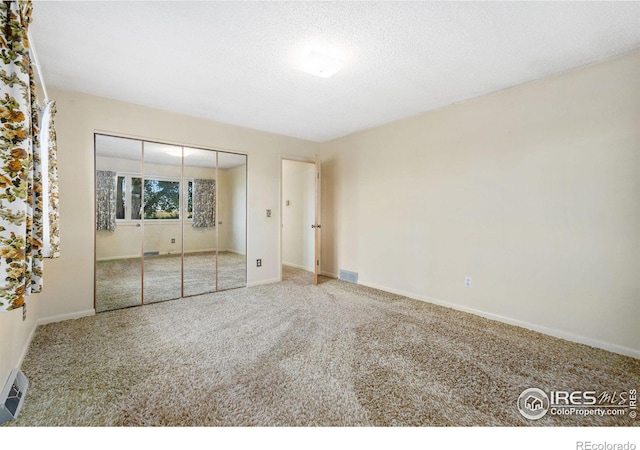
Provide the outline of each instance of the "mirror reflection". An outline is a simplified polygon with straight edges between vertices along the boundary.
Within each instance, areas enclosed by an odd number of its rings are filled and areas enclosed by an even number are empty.
[[[217,152],[190,148],[184,148],[184,170],[185,182],[184,187],[187,200],[184,206],[184,212],[186,219],[184,225],[184,296],[190,296],[215,291],[217,286],[216,253],[218,245],[216,222],[216,206],[218,181],[217,166]]]
[[[143,250],[143,299],[145,303],[181,298],[182,260],[182,222],[181,205],[184,200],[181,192],[182,156],[182,147],[143,142],[143,177],[134,177],[133,188],[142,194]],[[136,220],[140,220],[139,214]]]
[[[219,167],[218,174],[220,180],[217,224],[220,247],[218,254],[218,291],[246,286],[246,156],[235,154],[219,152],[218,157],[218,163]]]
[[[142,301],[142,256],[141,252],[142,238],[142,229],[140,225],[141,199],[140,180],[139,176],[142,172],[142,141],[106,136],[96,135],[95,140],[96,156],[95,160],[96,168],[95,190],[96,228],[95,246],[96,258],[95,303],[97,312],[126,307],[140,305]]]
[[[96,135],[95,145],[96,157],[96,311],[99,312],[246,286],[246,156],[236,154],[101,135]]]

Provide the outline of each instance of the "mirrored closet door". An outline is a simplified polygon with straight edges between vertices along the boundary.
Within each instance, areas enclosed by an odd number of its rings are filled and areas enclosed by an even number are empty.
[[[98,312],[246,286],[246,155],[156,143],[97,134],[95,138],[96,164],[95,307]]]
[[[218,153],[200,149],[184,148],[185,195],[186,199],[184,214],[187,219],[187,224],[184,228],[184,247],[185,251],[184,266],[184,295],[189,296],[216,291],[218,279],[216,264],[216,255],[218,248],[218,236],[219,230],[216,226],[217,189],[220,174],[217,170],[217,161]]]
[[[217,255],[218,261],[218,290],[223,290],[246,286],[246,175],[247,171],[245,155],[218,152],[219,180],[217,225],[220,248]]]
[[[142,229],[141,225],[142,197],[141,183],[142,163],[142,141],[96,135],[95,140],[96,155],[95,160],[95,215],[96,219],[95,248],[96,259],[95,270],[95,295],[97,311],[102,311],[139,305],[142,299]]]
[[[140,183],[139,178],[134,186],[141,191],[142,196],[143,272],[143,302],[148,303],[179,298],[182,296],[181,286],[182,274],[182,232],[181,201],[182,147],[143,142],[143,174],[141,186],[137,187]]]

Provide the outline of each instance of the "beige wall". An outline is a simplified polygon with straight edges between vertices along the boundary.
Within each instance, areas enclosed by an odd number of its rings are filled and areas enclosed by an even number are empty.
[[[640,57],[637,53],[518,87],[323,144],[323,271],[336,274],[339,269],[357,271],[360,283],[455,307],[640,358]],[[472,288],[464,287],[464,276],[472,276]]]
[[[59,153],[61,258],[45,261],[44,278],[44,292],[27,299],[29,315],[27,321],[23,322],[20,310],[0,315],[0,339],[3,343],[0,355],[0,380],[6,379],[11,368],[19,366],[22,353],[36,324],[93,313],[94,220],[94,165],[93,136],[95,131],[190,146],[233,151],[248,154],[248,233],[247,254],[250,262],[260,258],[264,261],[260,269],[249,262],[248,281],[250,285],[280,280],[280,272],[280,160],[284,155],[314,156],[319,145],[311,142],[214,122],[74,92],[49,89],[49,97],[57,101],[56,123]],[[273,209],[273,218],[266,218],[265,209]]]
[[[12,369],[20,366],[22,360],[26,354],[28,347],[37,324],[37,320],[41,313],[40,303],[36,301],[32,301],[30,297],[27,297],[27,320],[23,321],[22,308],[2,313],[0,315],[0,341],[3,343],[0,346],[0,390],[4,387],[7,380]]]
[[[314,271],[314,233],[310,226],[315,223],[315,164],[288,160],[283,160],[282,167],[282,256],[283,264],[304,269],[308,271]],[[287,206],[287,201],[291,203]]]

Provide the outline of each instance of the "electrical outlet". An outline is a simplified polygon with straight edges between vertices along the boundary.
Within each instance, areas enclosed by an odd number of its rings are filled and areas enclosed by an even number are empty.
[[[272,211],[271,209],[267,209],[266,212],[266,217],[270,218],[272,215]]]
[[[175,238],[172,238],[171,240],[171,244],[175,244]]]
[[[257,259],[257,267],[261,267],[262,265],[262,259]]]
[[[23,302],[22,309],[23,321],[25,321],[27,317],[27,307],[26,302],[27,301]]]
[[[472,284],[472,281],[470,276],[466,276],[464,280],[464,283],[465,287],[470,288]]]

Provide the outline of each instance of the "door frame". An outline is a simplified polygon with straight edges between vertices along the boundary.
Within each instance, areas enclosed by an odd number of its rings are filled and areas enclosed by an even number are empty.
[[[279,197],[280,215],[280,230],[279,237],[280,241],[279,250],[279,280],[282,281],[283,270],[282,272],[283,262],[283,203],[284,199],[283,184],[283,161],[290,161],[313,164],[315,168],[314,173],[314,178],[317,171],[317,164],[320,160],[318,155],[311,157],[303,157],[292,155],[282,155],[280,162],[280,187],[279,185],[280,193]],[[317,266],[316,259],[318,255],[314,255],[314,266],[316,271],[319,271],[319,267]],[[315,195],[314,199],[316,211],[320,209],[320,205],[318,205],[316,201],[317,195]],[[314,235],[314,241],[317,239]]]

